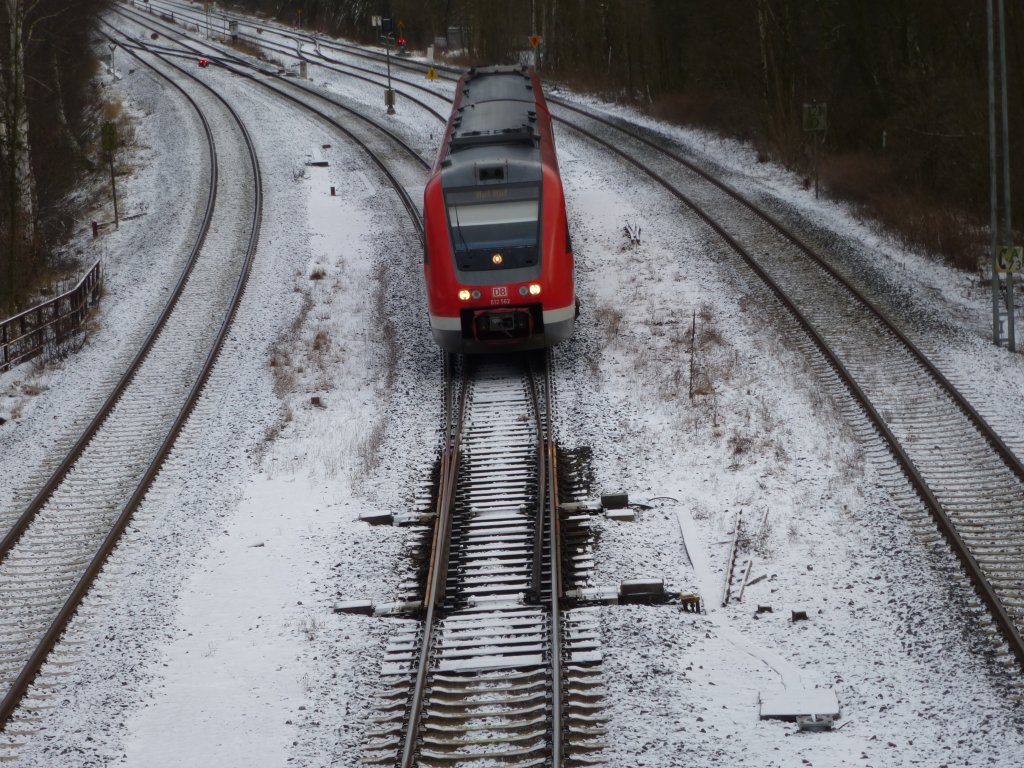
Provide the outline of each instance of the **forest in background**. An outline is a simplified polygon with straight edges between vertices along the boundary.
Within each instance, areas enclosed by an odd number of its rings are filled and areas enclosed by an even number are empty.
[[[819,173],[825,193],[850,202],[911,246],[927,248],[965,270],[985,270],[989,256],[989,164],[986,0],[505,0],[221,0],[210,5],[260,13],[276,20],[366,42],[375,42],[374,14],[401,21],[410,45],[421,50],[456,29],[464,47],[448,60],[460,65],[520,62],[529,51],[528,36],[539,33],[541,77],[634,105],[655,117],[705,128],[752,143],[763,157],[810,176],[812,137],[802,129],[802,106],[810,101],[828,104],[828,129],[820,136]],[[37,290],[85,200],[69,199],[96,162],[101,124],[110,118],[96,79],[99,44],[92,22],[109,0],[0,0],[0,314],[10,314]],[[1024,3],[1007,1],[1006,18],[1011,177],[1024,179]],[[1024,206],[1014,212],[1015,232],[1024,228]]]
[[[541,34],[541,76],[637,106],[655,117],[705,128],[755,144],[762,156],[810,176],[813,138],[802,127],[803,103],[827,103],[828,129],[820,138],[819,175],[825,193],[852,202],[862,214],[876,219],[909,245],[924,247],[968,271],[983,268],[989,257],[989,167],[986,2],[980,0],[572,0],[235,0],[234,5],[283,21],[366,42],[374,41],[373,14],[401,20],[410,45],[421,50],[457,27],[466,45],[463,64],[516,63],[529,48],[528,35]],[[1005,2],[1012,178],[1024,178],[1024,144],[1020,139],[1024,125],[1024,3]],[[1013,218],[1018,232],[1024,223],[1024,207],[1018,205]]]
[[[37,281],[54,265],[54,252],[66,239],[76,210],[69,198],[94,163],[98,116],[103,108],[95,80],[96,56],[92,21],[108,0],[0,0],[0,318],[13,311],[35,290]]]

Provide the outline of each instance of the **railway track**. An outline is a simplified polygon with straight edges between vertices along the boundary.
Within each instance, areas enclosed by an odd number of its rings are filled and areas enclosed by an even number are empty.
[[[136,12],[127,8],[115,7],[116,15],[148,32],[162,36],[159,46],[166,54],[193,60],[199,56],[206,57],[232,74],[250,80],[253,84],[310,113],[360,147],[381,172],[387,183],[395,189],[421,237],[422,229],[418,204],[411,197],[408,190],[422,186],[424,179],[422,172],[429,169],[430,164],[408,140],[391,127],[372,119],[358,104],[347,104],[293,78],[281,75],[277,70],[236,55],[227,54],[219,49],[188,37],[181,29],[151,14]],[[122,29],[117,29],[118,42],[130,50],[143,44],[129,37]],[[384,162],[384,158],[391,158],[396,148],[413,163]]]
[[[550,381],[546,357],[537,370],[510,361],[475,363],[456,380],[449,376],[446,425],[423,623],[406,627],[392,638],[382,668],[385,686],[363,761],[371,764],[409,766],[473,765],[552,766],[587,764],[598,759],[602,736],[600,658],[595,623],[588,610],[566,611],[562,604],[562,568],[555,445],[550,432]]]
[[[53,473],[4,538],[0,571],[0,599],[5,615],[0,628],[0,678],[7,684],[0,714],[4,732],[0,756],[14,757],[25,736],[34,732],[35,709],[47,709],[50,684],[39,690],[29,688],[147,491],[201,393],[242,296],[257,243],[262,209],[262,185],[256,153],[243,123],[227,103],[208,86],[192,87],[198,79],[171,62],[186,50],[134,43],[123,46],[133,57],[169,73],[163,76],[192,102],[205,125],[210,147],[211,183],[205,223],[189,264],[162,316],[120,383],[57,471]],[[305,103],[302,98],[279,89],[281,96],[313,112],[366,151],[398,193],[418,231],[423,231],[417,208],[405,188],[417,180],[400,180],[380,157],[386,151],[369,145],[375,124],[353,110],[336,104],[372,129],[361,138],[334,117]],[[426,163],[392,131],[383,133],[425,169]],[[248,218],[230,198],[240,190],[253,212]]]
[[[868,420],[858,428],[864,440],[882,440],[903,478],[891,487],[898,498],[907,484],[913,491],[912,501],[903,504],[913,525],[921,527],[920,511],[924,508],[963,565],[964,572],[998,628],[1002,655],[1024,664],[1024,556],[1024,466],[995,430],[907,335],[822,256],[781,223],[679,153],[616,121],[552,97],[549,101],[556,121],[621,158],[681,201],[734,250],[775,295],[813,345],[812,355],[822,355]],[[333,64],[324,52],[332,50],[380,63],[381,55],[292,32],[297,43],[290,56],[317,57],[323,67]],[[445,99],[425,85],[397,80],[407,87]],[[424,66],[392,59],[392,66],[422,71]],[[302,45],[314,46],[315,52],[303,50]],[[344,64],[369,74],[374,71]]]
[[[185,95],[201,114],[210,148],[211,183],[205,223],[189,264],[155,329],[117,387],[70,454],[6,534],[0,550],[0,599],[4,616],[0,629],[0,723],[5,724],[6,748],[17,747],[20,732],[31,729],[31,712],[15,711],[46,658],[96,577],[152,482],[199,397],[218,356],[244,292],[258,240],[262,210],[262,184],[258,159],[243,123],[221,98],[205,88],[188,92],[189,74],[155,57],[139,57]],[[37,707],[47,694],[43,691],[34,700]]]
[[[904,334],[877,308],[791,232],[706,173],[669,153],[676,164],[665,166],[666,152],[640,136],[624,141],[619,131],[613,140],[597,133],[605,123],[584,127],[578,114],[573,129],[607,148],[655,180],[691,209],[747,263],[793,316],[867,415],[873,434],[863,436],[883,439],[906,479],[942,531],[1000,631],[1005,646],[1000,651],[1024,665],[1024,571],[1013,564],[1024,561],[1024,467],[978,413]]]

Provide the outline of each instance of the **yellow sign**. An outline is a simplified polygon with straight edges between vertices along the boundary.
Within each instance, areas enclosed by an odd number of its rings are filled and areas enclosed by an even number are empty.
[[[432,66],[427,69],[425,76],[429,81],[433,81],[437,79],[438,75],[435,68]]]
[[[401,30],[402,29],[404,29],[404,22],[400,19],[397,23],[397,28]]]
[[[530,43],[533,48],[537,48],[538,45],[542,38],[538,35],[531,35],[529,38]]]
[[[1004,273],[1009,272],[1021,272],[1024,267],[1024,247],[1020,246],[998,246],[996,253],[996,271]]]

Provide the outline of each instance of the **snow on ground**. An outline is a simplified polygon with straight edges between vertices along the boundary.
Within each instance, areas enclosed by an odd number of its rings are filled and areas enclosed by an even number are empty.
[[[598,522],[596,582],[605,585],[630,576],[653,576],[703,596],[709,613],[695,616],[670,607],[618,606],[600,609],[609,711],[609,766],[1012,766],[1024,751],[1021,709],[968,611],[947,560],[914,538],[834,403],[779,324],[766,294],[692,216],[603,153],[567,133],[558,135],[583,303],[577,335],[557,350],[558,428],[563,447],[592,450],[593,492],[622,488],[649,502],[635,523]],[[76,663],[46,674],[58,692],[15,764],[29,766],[327,766],[356,764],[384,644],[397,621],[333,614],[338,598],[394,599],[406,569],[410,532],[359,523],[360,512],[408,510],[429,472],[440,415],[440,356],[429,339],[420,281],[420,250],[407,216],[366,159],[340,136],[249,84],[211,68],[203,74],[238,106],[261,151],[267,200],[255,270],[230,343],[169,462],[53,661]],[[24,367],[1,376],[0,460],[5,477],[20,477],[47,458],[61,425],[102,396],[103,371],[131,349],[180,264],[202,172],[198,127],[180,97],[139,68],[109,87],[133,109],[142,138],[125,204],[147,205],[148,217],[83,246],[107,249],[108,290],[86,349],[58,365]],[[837,260],[857,268],[917,336],[935,332],[955,379],[966,382],[973,367],[1020,391],[1020,360],[985,344],[985,299],[970,277],[946,270],[892,243],[838,204],[812,200],[784,171],[754,161],[750,149],[615,109],[728,172],[732,184],[772,203],[810,237],[831,238]],[[815,684],[834,688],[842,708],[841,729],[826,734],[799,734],[793,724],[757,720],[758,696]],[[752,530],[753,583],[741,603],[718,609],[730,531],[741,510]],[[312,68],[311,75],[382,120],[379,91]],[[437,142],[437,121],[409,105],[394,120],[420,149]],[[329,166],[296,173],[311,145],[330,142]],[[691,401],[689,335],[696,316],[696,393]],[[644,228],[640,245],[628,245],[621,229],[628,221]],[[792,609],[806,610],[809,621],[790,622]]]

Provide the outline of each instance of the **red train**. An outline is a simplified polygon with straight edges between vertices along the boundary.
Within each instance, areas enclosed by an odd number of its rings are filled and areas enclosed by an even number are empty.
[[[523,67],[495,67],[470,69],[459,81],[451,116],[424,194],[425,272],[429,317],[434,338],[443,349],[457,354],[552,347],[572,334],[577,312],[572,251],[550,117],[536,72]]]

